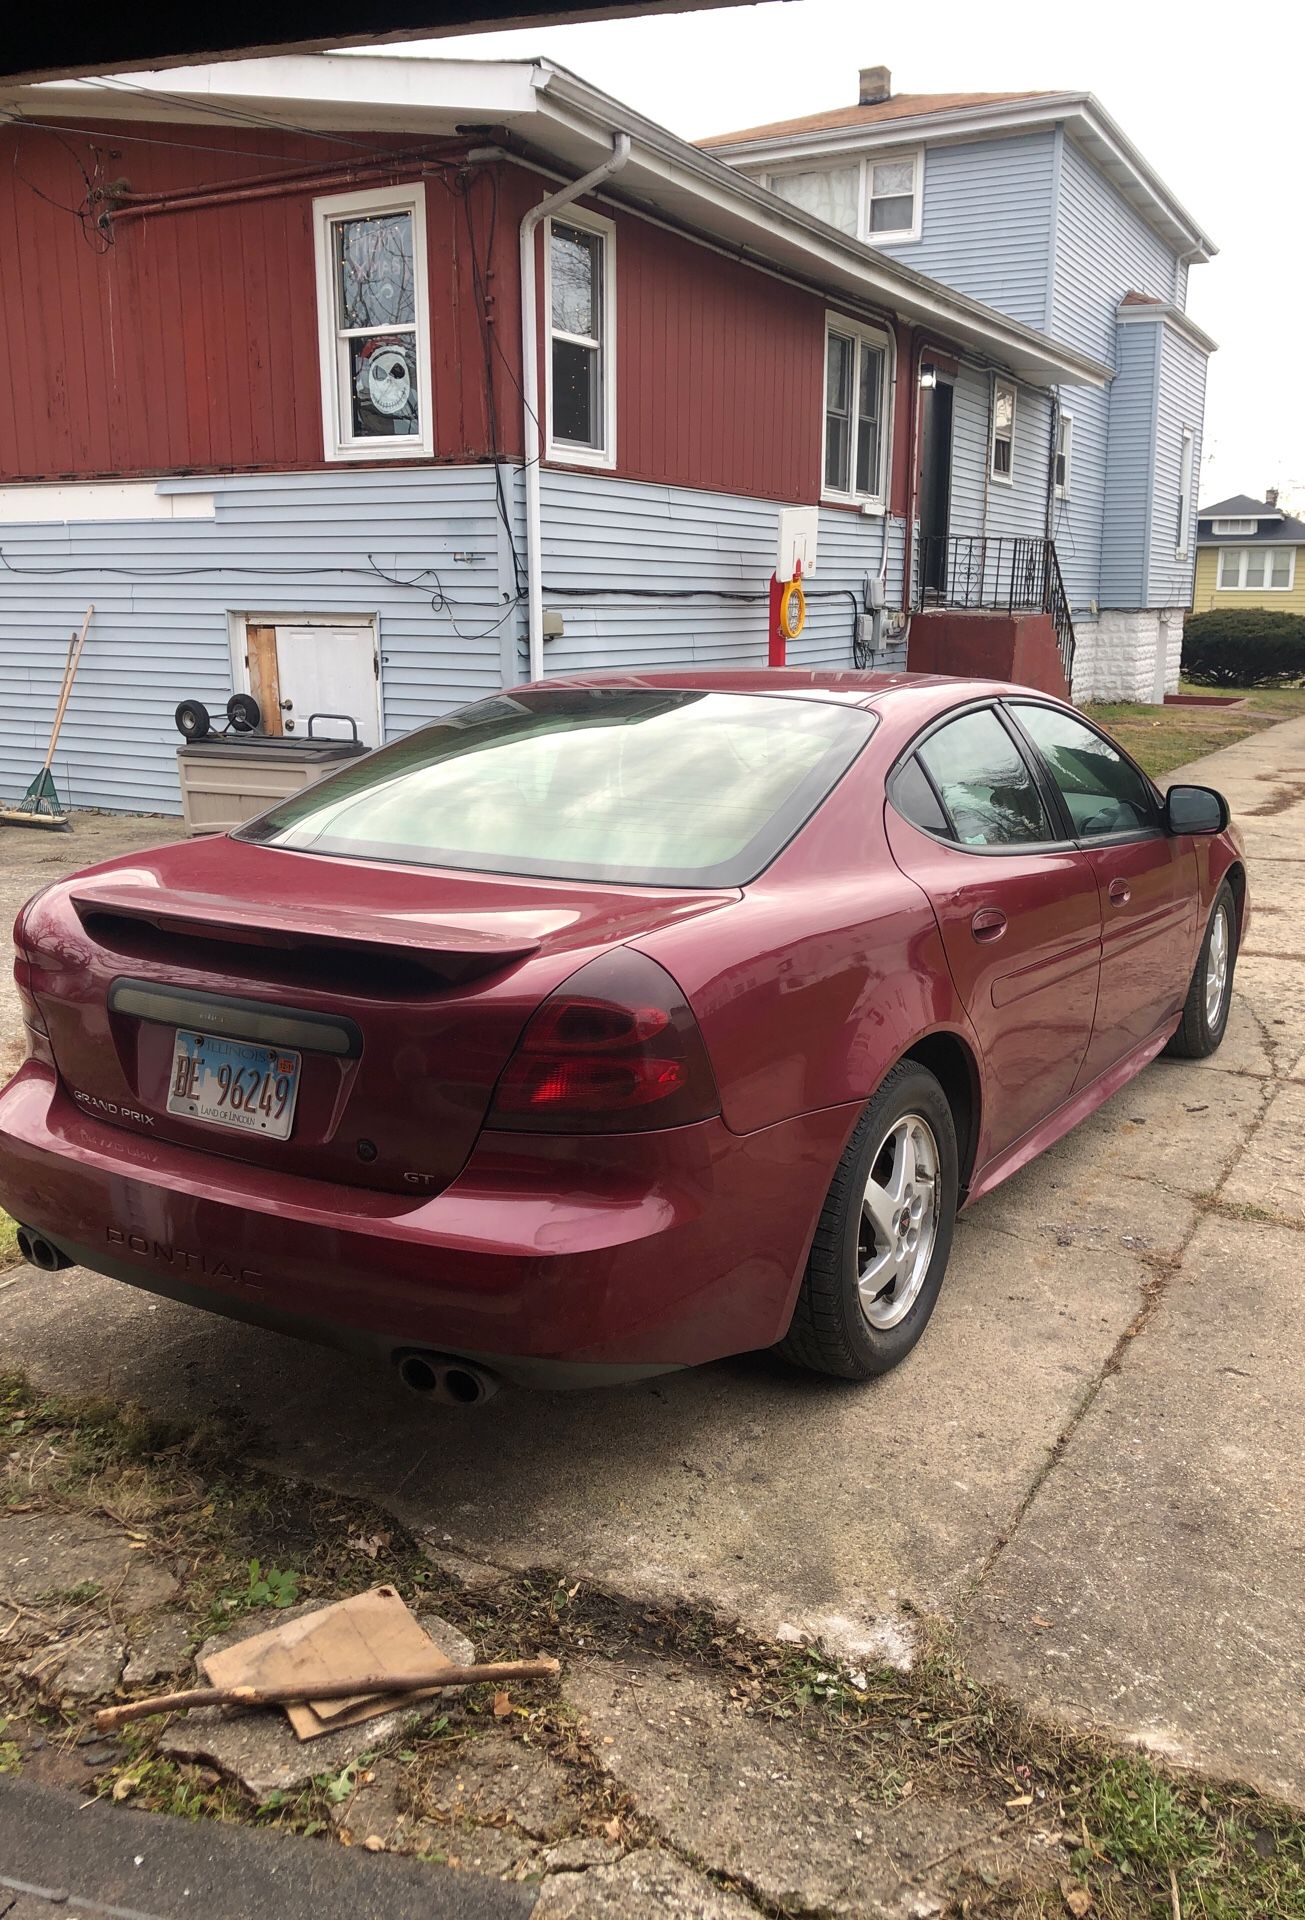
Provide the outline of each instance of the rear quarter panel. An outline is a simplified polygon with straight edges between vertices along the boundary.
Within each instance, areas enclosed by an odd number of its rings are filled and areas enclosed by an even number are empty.
[[[667,928],[635,943],[663,964],[680,983],[702,1027],[717,1076],[726,1125],[744,1134],[798,1115],[868,1099],[891,1066],[921,1036],[939,1030],[955,1031],[977,1057],[977,1048],[951,980],[933,911],[922,890],[898,870],[888,851],[883,828],[883,764],[889,742],[874,742],[768,872],[746,887],[739,902],[695,925]]]

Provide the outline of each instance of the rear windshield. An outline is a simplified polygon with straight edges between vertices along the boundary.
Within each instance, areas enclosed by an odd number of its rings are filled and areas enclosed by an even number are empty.
[[[737,885],[759,874],[816,807],[870,737],[875,717],[865,711],[817,701],[684,690],[601,688],[518,691],[469,707],[365,758],[275,808],[238,832],[239,839],[305,852],[515,874],[640,884]]]

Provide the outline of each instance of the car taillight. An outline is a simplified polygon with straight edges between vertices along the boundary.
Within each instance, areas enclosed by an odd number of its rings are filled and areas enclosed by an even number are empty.
[[[698,1025],[675,981],[659,964],[632,950],[621,947],[586,964],[548,998],[533,1015],[498,1082],[486,1125],[500,1129],[569,1132],[620,1132],[674,1127],[706,1119],[720,1110],[714,1077]]]

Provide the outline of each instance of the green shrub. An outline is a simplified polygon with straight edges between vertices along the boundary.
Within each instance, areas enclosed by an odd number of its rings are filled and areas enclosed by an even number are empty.
[[[1305,615],[1258,608],[1228,609],[1218,608],[1187,617],[1183,631],[1182,670],[1186,679],[1201,685],[1240,687],[1272,686],[1305,679]]]

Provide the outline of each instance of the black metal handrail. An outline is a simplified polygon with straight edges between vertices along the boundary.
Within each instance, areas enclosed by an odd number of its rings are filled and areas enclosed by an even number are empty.
[[[1051,615],[1066,685],[1071,685],[1075,643],[1072,618],[1054,541],[1039,536],[921,535],[918,540],[913,603],[916,611],[934,607],[992,611],[1038,611]]]

